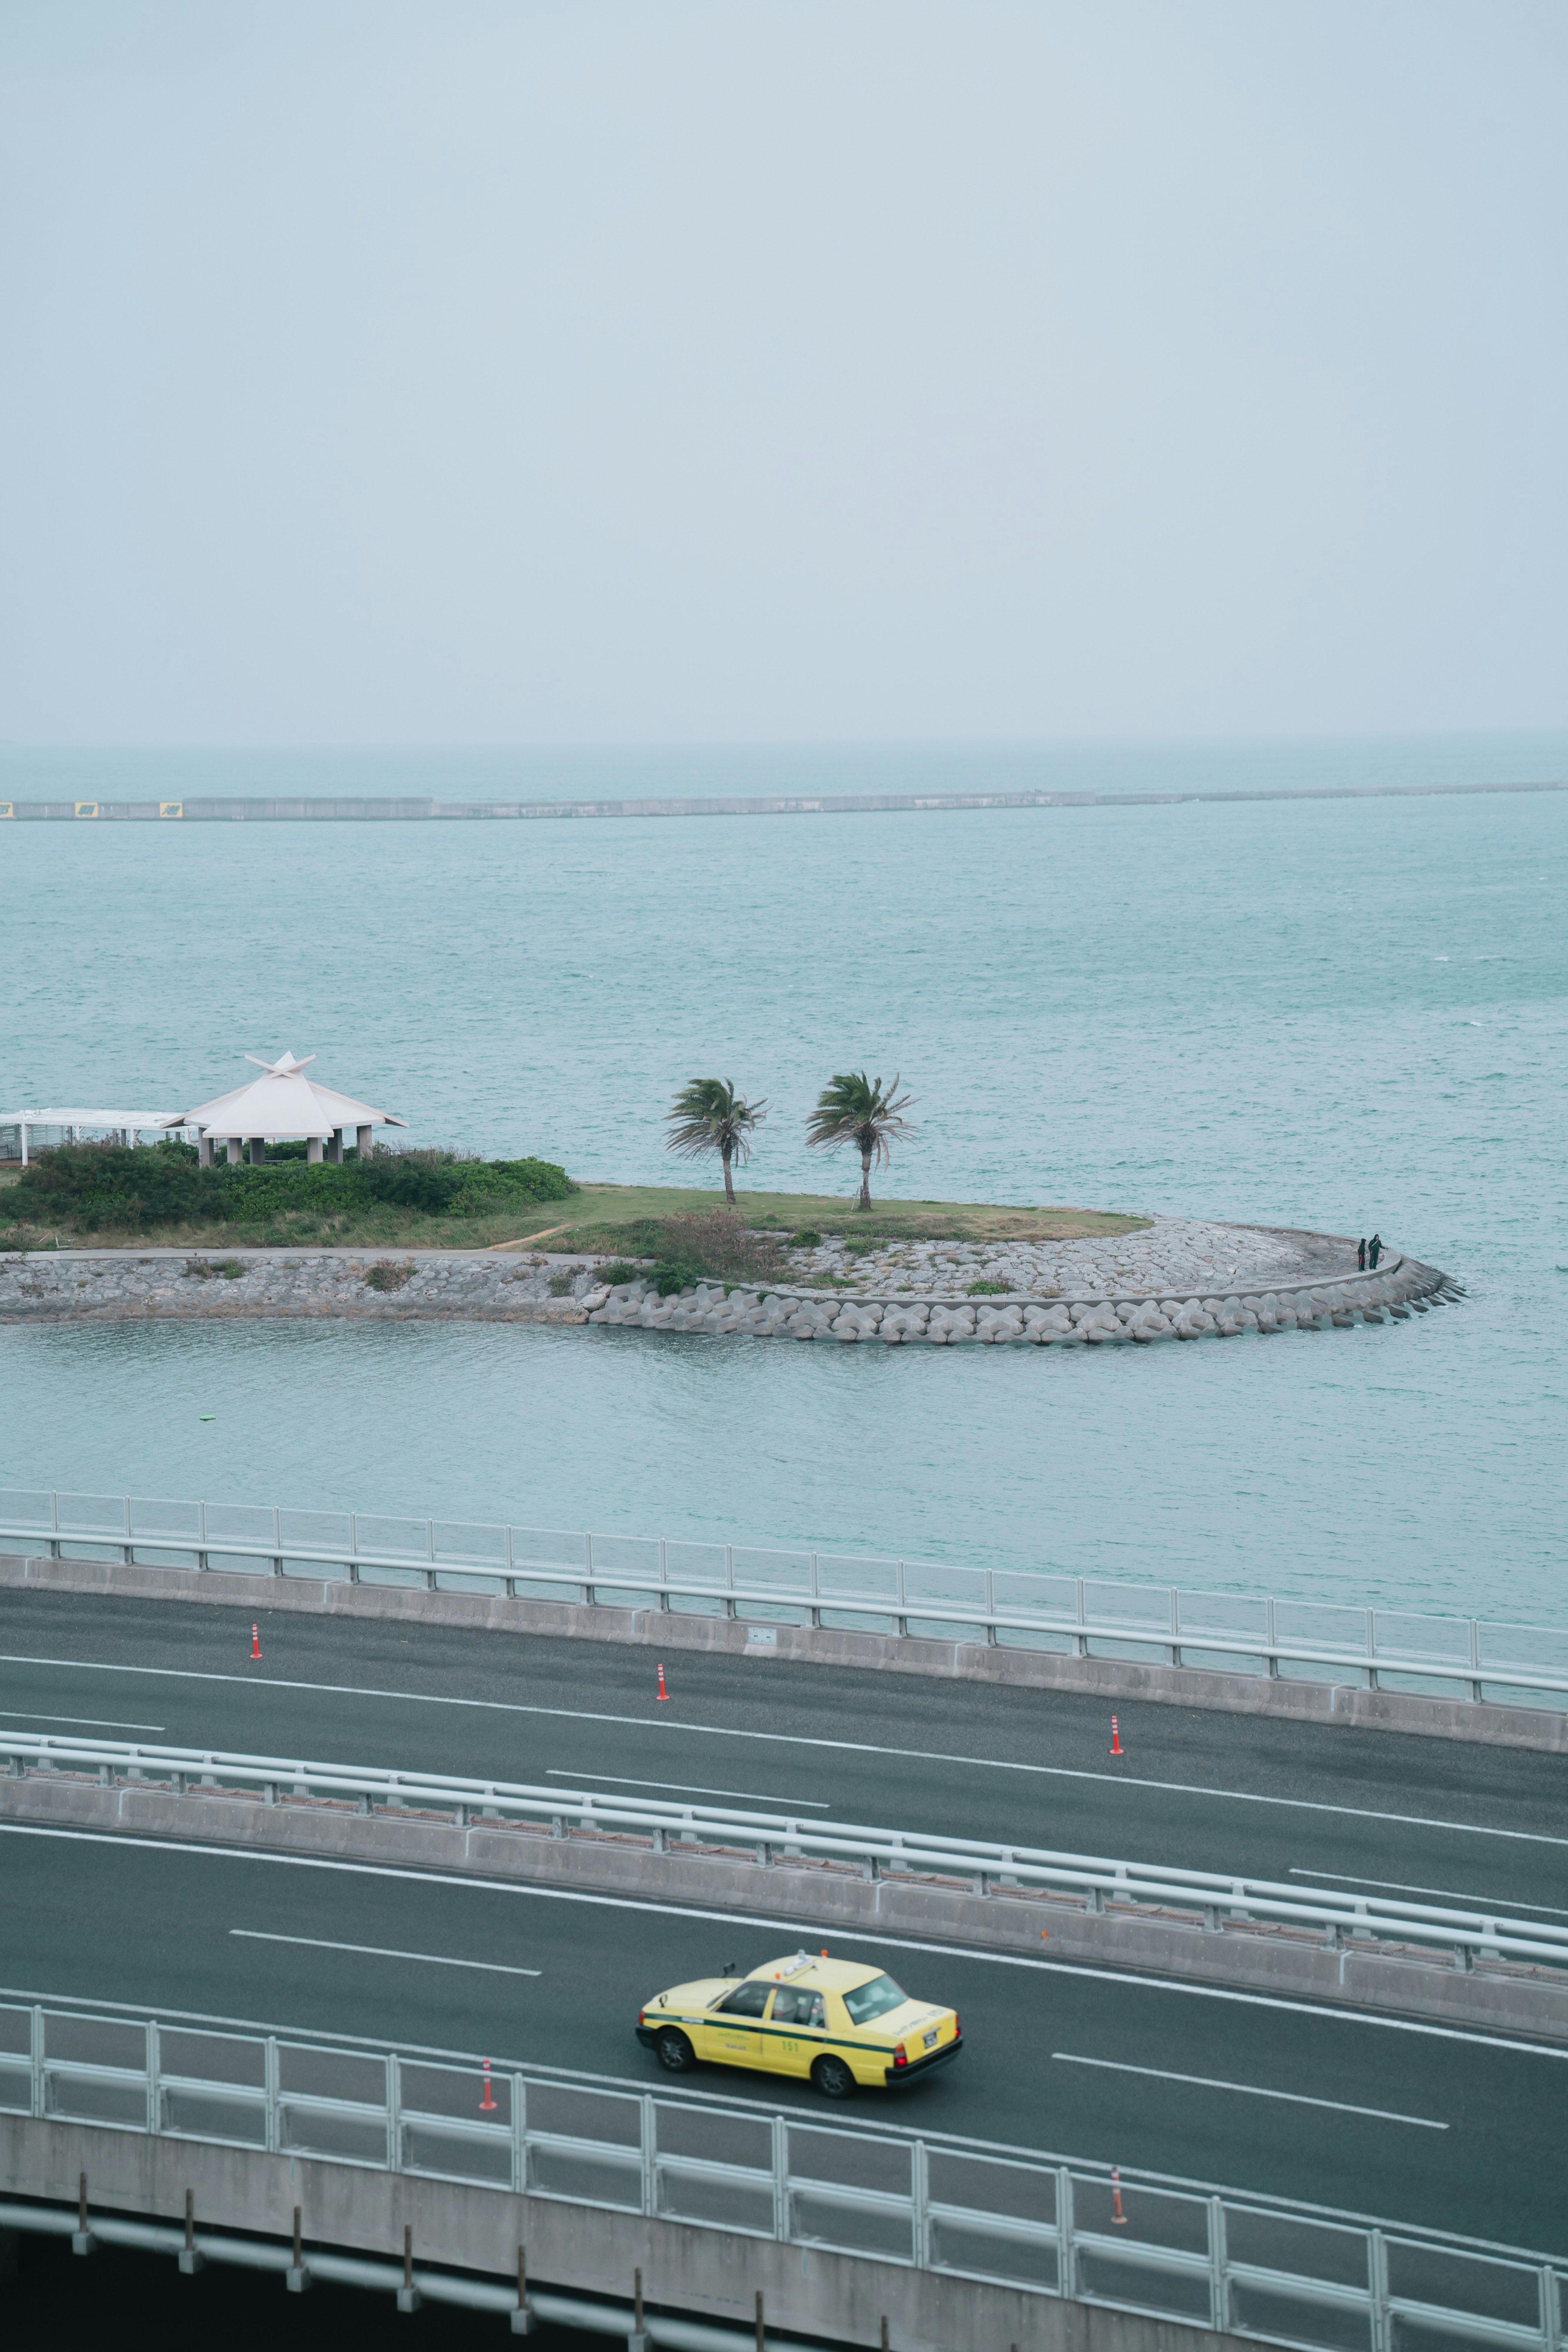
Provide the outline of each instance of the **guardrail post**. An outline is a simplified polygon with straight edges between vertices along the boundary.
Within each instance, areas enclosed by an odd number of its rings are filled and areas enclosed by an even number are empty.
[[[1084,1580],[1081,1578],[1076,1580],[1076,1621],[1081,1629],[1086,1622],[1086,1599]],[[1075,1636],[1075,1654],[1081,1657],[1086,1657],[1090,1654],[1086,1632],[1079,1631]]]
[[[1064,2299],[1076,2300],[1078,2295],[1073,2221],[1073,2184],[1070,2168],[1061,2165],[1056,2170],[1056,2206],[1058,2242],[1058,2292]]]
[[[512,2100],[511,2144],[512,2189],[518,2195],[526,2193],[528,2185],[527,2140],[527,2092],[525,2077],[518,2073],[510,2077]]]
[[[1561,2352],[1561,2291],[1555,2268],[1549,2264],[1542,2267],[1540,2277],[1541,2330],[1544,2352]]]
[[[1216,2195],[1207,2200],[1207,2227],[1211,2302],[1211,2326],[1222,2335],[1228,2330],[1226,2214],[1222,2197]]]
[[[42,2119],[46,2113],[45,2015],[42,2004],[36,2004],[30,2010],[31,2113],[34,2119]]]
[[[198,1571],[206,1571],[209,1568],[209,1559],[206,1545],[206,1516],[205,1504],[204,1500],[197,1503],[197,1521],[198,1541],[194,1555],[195,1567]]]
[[[276,2154],[280,2152],[281,2130],[281,2108],[279,2092],[279,2054],[276,2037],[268,2036],[266,2040],[264,2053],[264,2076],[266,2098],[266,2133],[267,2152]]]
[[[640,2095],[642,2211],[645,2217],[655,2218],[657,2210],[656,2153],[656,2117],[653,2094],[645,2093]]]
[[[1169,1597],[1169,1623],[1172,1639],[1169,1649],[1169,1662],[1173,1667],[1178,1667],[1183,1664],[1180,1642],[1180,1593],[1178,1588],[1171,1588]]]
[[[912,2149],[912,2199],[914,2212],[914,2257],[915,2265],[922,2269],[930,2269],[928,2164],[927,2145],[923,2139],[917,2139]]]
[[[357,1513],[350,1514],[350,1556],[348,1563],[349,1580],[351,1584],[358,1584],[360,1580]]]
[[[908,1621],[906,1612],[905,1564],[902,1559],[896,1562],[896,1596],[897,1612],[895,1618],[896,1633],[901,1637],[908,1637]]]
[[[125,1539],[122,1548],[123,1563],[127,1565],[134,1564],[134,1546],[132,1540],[133,1519],[131,1497],[127,1496],[123,1500],[124,1534]]]
[[[425,1571],[426,1589],[432,1591],[436,1590],[436,1571],[434,1564],[435,1556],[434,1536],[434,1520],[427,1520],[426,1525],[427,1542],[426,1547],[426,1559],[430,1563]]]
[[[387,2112],[387,2168],[393,2173],[402,2170],[401,2107],[401,2063],[396,2054],[389,2052],[385,2063],[386,2070],[385,2095]]]
[[[1471,1702],[1480,1704],[1483,1698],[1483,1685],[1479,1673],[1480,1663],[1479,1620],[1469,1620],[1469,1660],[1471,1667],[1476,1670],[1469,1681],[1469,1687]]]
[[[148,2133],[154,2136],[159,2133],[161,2125],[161,2040],[159,2027],[155,2020],[149,2020],[146,2028],[146,2053],[145,2058],[147,2098],[146,2126]]]
[[[1273,1598],[1270,1597],[1265,1601],[1266,1630],[1266,1670],[1270,1678],[1279,1678],[1281,1670],[1277,1648],[1276,1605]]]
[[[1371,2306],[1371,2352],[1393,2352],[1388,2289],[1386,2247],[1383,2231],[1374,2226],[1366,2232]]]
[[[593,1584],[593,1541],[591,1531],[584,1534],[584,1559],[585,1580],[582,1591],[582,1598],[585,1605],[593,1605],[596,1598]]]
[[[810,1624],[815,1628],[821,1628],[821,1617],[820,1599],[819,1555],[813,1550],[810,1556],[810,1591],[812,1604],[809,1612]]]
[[[998,1633],[996,1622],[995,1571],[988,1569],[985,1572],[985,1594],[987,1622],[986,1636],[988,1646],[994,1646],[998,1644]]]
[[[659,1567],[659,1609],[661,1613],[668,1613],[670,1605],[666,1588],[668,1576],[668,1540],[661,1538],[658,1543]]]
[[[1366,1674],[1367,1677],[1366,1687],[1370,1690],[1379,1689],[1378,1670],[1375,1662],[1376,1650],[1375,1611],[1369,1608],[1365,1612],[1365,1644],[1367,1655]]]
[[[274,1550],[271,1563],[273,1575],[280,1577],[285,1573],[281,1544],[281,1515],[279,1507],[273,1507],[273,1536]]]
[[[58,1537],[58,1491],[51,1490],[50,1497],[51,1510],[51,1538],[47,1545],[47,1557],[57,1560],[61,1556]]]
[[[725,1579],[727,1592],[723,1613],[727,1618],[734,1619],[737,1613],[737,1606],[734,1595],[734,1547],[727,1543],[725,1547]]]

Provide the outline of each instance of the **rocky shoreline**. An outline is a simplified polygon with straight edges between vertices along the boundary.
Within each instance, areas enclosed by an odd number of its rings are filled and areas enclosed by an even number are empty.
[[[807,1286],[700,1284],[674,1297],[660,1297],[644,1280],[606,1286],[595,1261],[537,1255],[520,1264],[502,1254],[423,1253],[395,1260],[344,1251],[237,1253],[215,1263],[175,1253],[49,1252],[0,1259],[0,1323],[255,1318],[479,1320],[629,1328],[657,1331],[894,1344],[1125,1345],[1402,1320],[1463,1295],[1450,1276],[1396,1251],[1375,1271],[1356,1272],[1341,1238],[1204,1224],[1186,1281],[1146,1279],[1153,1267],[1120,1284],[1073,1278],[1070,1261],[1057,1284],[982,1297],[939,1286],[942,1266],[925,1267],[923,1280],[831,1291]],[[1213,1281],[1214,1236],[1232,1236],[1232,1282]],[[1173,1271],[1175,1221],[1159,1221],[1162,1272]]]

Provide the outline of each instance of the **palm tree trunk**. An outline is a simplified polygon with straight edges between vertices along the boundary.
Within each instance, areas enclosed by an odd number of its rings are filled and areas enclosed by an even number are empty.
[[[873,1205],[869,1187],[869,1180],[872,1162],[872,1152],[868,1150],[862,1151],[862,1172],[859,1208],[869,1213]]]
[[[731,1153],[726,1150],[722,1155],[726,1197],[727,1205],[732,1208],[736,1206],[736,1197],[733,1185],[731,1169]]]

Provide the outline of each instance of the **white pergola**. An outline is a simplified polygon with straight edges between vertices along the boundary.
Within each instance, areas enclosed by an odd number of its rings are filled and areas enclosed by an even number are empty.
[[[57,1133],[69,1143],[78,1141],[86,1135],[107,1137],[131,1144],[141,1131],[153,1131],[161,1135],[182,1127],[185,1122],[166,1113],[70,1108],[39,1108],[0,1113],[0,1136],[13,1130],[18,1135],[20,1161],[28,1165],[31,1147],[39,1130],[47,1136]]]
[[[244,1057],[257,1066],[264,1075],[241,1087],[182,1114],[164,1118],[164,1128],[188,1127],[196,1129],[202,1165],[212,1165],[214,1143],[225,1143],[228,1160],[236,1164],[246,1148],[253,1165],[264,1161],[267,1142],[305,1139],[309,1160],[341,1162],[345,1132],[353,1129],[360,1156],[368,1155],[375,1126],[407,1127],[408,1121],[325,1087],[301,1075],[316,1055],[297,1059],[290,1050],[270,1064],[251,1054]]]

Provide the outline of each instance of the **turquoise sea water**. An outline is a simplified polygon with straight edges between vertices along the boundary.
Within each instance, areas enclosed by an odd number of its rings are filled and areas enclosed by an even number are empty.
[[[758,1181],[830,1189],[802,1131],[814,1090],[837,1067],[903,1073],[922,1129],[887,1185],[894,1195],[1074,1202],[1382,1234],[1469,1285],[1465,1306],[1403,1327],[1129,1351],[888,1350],[491,1327],[240,1324],[0,1330],[0,1483],[442,1513],[616,1531],[714,1535],[1311,1596],[1380,1600],[1564,1623],[1563,1233],[1568,793],[810,818],[432,825],[5,827],[0,851],[6,961],[0,1100],[180,1108],[240,1081],[243,1053],[317,1052],[323,1079],[404,1112],[418,1138],[559,1158],[578,1175],[661,1181],[660,1115],[681,1079],[711,1069],[770,1099]],[[1568,742],[1098,754],[1102,767],[1022,754],[706,756],[505,762],[499,755],[254,761],[255,790],[617,791],[921,789],[1048,782],[1125,790],[1568,774]],[[160,787],[152,754],[0,761],[0,789],[131,797]],[[243,789],[235,770],[186,753],[167,790]]]

